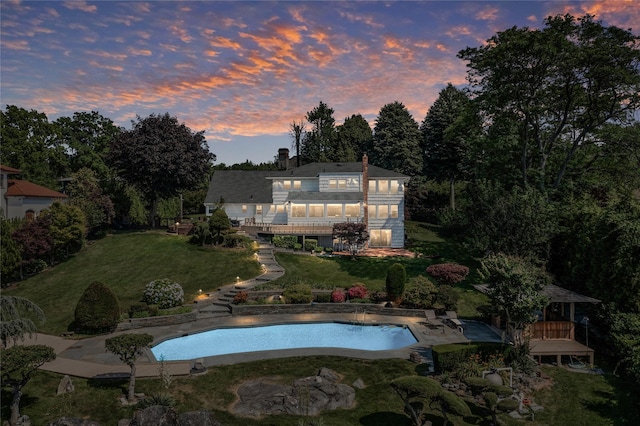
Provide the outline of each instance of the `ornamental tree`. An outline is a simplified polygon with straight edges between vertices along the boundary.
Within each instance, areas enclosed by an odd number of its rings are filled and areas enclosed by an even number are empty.
[[[91,332],[99,332],[112,329],[116,327],[120,319],[120,305],[117,297],[110,288],[101,282],[95,281],[88,286],[81,296],[76,306],[74,314],[75,321],[75,325],[79,330]]]
[[[25,334],[31,336],[37,330],[34,319],[42,323],[45,321],[45,314],[39,306],[27,299],[22,297],[2,295],[0,298],[0,339],[3,348],[7,346],[7,342],[12,341],[15,345],[19,339],[24,341]]]
[[[57,357],[53,348],[45,345],[30,345],[28,346],[16,346],[0,351],[0,380],[2,387],[10,388],[12,396],[10,405],[11,411],[9,422],[10,426],[17,425],[20,414],[19,409],[22,390],[27,384],[31,378],[44,363],[52,361]]]
[[[353,256],[356,254],[358,247],[365,244],[369,238],[369,234],[365,223],[353,222],[343,222],[333,224],[333,238],[337,238],[345,241],[349,249]]]
[[[543,309],[549,300],[540,292],[550,281],[550,277],[540,268],[520,258],[501,254],[488,256],[481,261],[480,275],[488,284],[488,293],[493,305],[506,320],[508,332],[510,331],[516,345],[526,344],[520,333],[525,326],[536,321],[534,311]]]
[[[131,401],[134,399],[135,387],[135,378],[136,370],[135,361],[142,355],[145,348],[148,348],[153,340],[153,336],[145,333],[139,334],[128,333],[122,334],[112,338],[106,339],[105,344],[106,350],[118,356],[121,361],[130,367],[130,378],[127,397],[127,400]]]

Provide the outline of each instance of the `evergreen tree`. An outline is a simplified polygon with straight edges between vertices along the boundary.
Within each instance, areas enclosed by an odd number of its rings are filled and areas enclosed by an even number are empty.
[[[423,157],[421,153],[421,142],[422,136],[417,123],[403,104],[399,101],[383,106],[377,118],[374,130],[373,145],[370,160],[371,164],[411,176],[420,175],[423,169]]]

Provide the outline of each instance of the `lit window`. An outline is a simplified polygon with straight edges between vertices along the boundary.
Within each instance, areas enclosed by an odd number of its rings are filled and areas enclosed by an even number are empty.
[[[329,189],[336,189],[338,187],[337,180],[335,179],[330,179],[329,182]]]
[[[393,218],[398,218],[398,206],[396,205],[391,205],[390,208],[390,217]]]
[[[378,192],[381,193],[388,193],[389,189],[389,182],[386,180],[379,180],[378,183]]]
[[[348,217],[358,217],[360,214],[360,204],[346,204],[345,207],[345,216]]]
[[[293,188],[297,190],[300,190],[301,188],[301,181],[299,180],[294,180],[293,183]]]
[[[277,205],[276,208],[276,213],[284,213],[286,212],[285,207],[284,205]]]
[[[292,204],[292,211],[291,216],[294,217],[306,217],[306,205],[304,204]]]
[[[261,215],[263,212],[263,206],[261,205],[256,205],[256,213],[257,215]]]
[[[291,189],[291,181],[287,180],[286,180],[284,181],[283,182],[283,189],[287,190]]]
[[[245,213],[246,215],[247,211],[247,205],[242,205],[242,213]]]
[[[309,217],[324,217],[324,205],[320,204],[310,204],[309,207]]]
[[[340,204],[331,204],[327,205],[327,216],[330,217],[341,217],[342,215],[342,205]]]
[[[370,239],[369,243],[371,247],[386,247],[391,246],[391,230],[370,230]]]
[[[369,183],[369,193],[375,193],[377,192],[376,187],[376,181],[374,180],[370,180]]]
[[[346,189],[346,179],[339,179],[338,182],[338,188],[341,189]]]
[[[392,193],[394,194],[399,192],[399,181],[397,180],[391,180],[390,183],[390,193]]]
[[[378,206],[377,207],[377,218],[381,219],[385,219],[388,218],[389,214],[389,212],[388,205],[380,205]]]

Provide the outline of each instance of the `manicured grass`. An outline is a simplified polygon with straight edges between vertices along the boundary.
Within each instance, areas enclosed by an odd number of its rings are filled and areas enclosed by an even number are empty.
[[[640,419],[637,405],[633,406],[638,397],[623,391],[629,384],[625,384],[612,375],[594,375],[569,371],[563,368],[551,367],[545,367],[544,371],[553,378],[553,386],[549,389],[544,389],[535,394],[536,402],[544,406],[545,410],[536,415],[536,421],[542,424],[575,425],[635,425],[640,424]]]
[[[126,312],[131,304],[141,300],[146,285],[154,279],[169,278],[181,284],[184,290],[186,304],[193,300],[201,289],[206,292],[235,281],[236,276],[246,279],[260,274],[260,267],[250,251],[200,247],[188,244],[185,237],[153,232],[138,232],[111,235],[92,244],[67,261],[20,283],[17,288],[7,289],[5,294],[26,297],[42,308],[48,320],[38,328],[44,333],[59,334],[67,330],[73,320],[75,306],[86,287],[93,281],[99,281],[110,287],[119,299],[122,310]]]
[[[190,377],[173,377],[169,392],[177,402],[175,409],[180,413],[204,408],[215,413],[217,419],[224,425],[270,426],[296,426],[302,417],[289,415],[271,416],[260,419],[250,419],[237,417],[230,413],[230,407],[236,401],[234,391],[243,381],[266,377],[276,382],[288,384],[297,379],[313,375],[322,367],[327,367],[343,375],[342,383],[350,385],[360,377],[367,387],[356,391],[356,403],[354,409],[325,412],[321,416],[325,424],[335,426],[365,425],[370,426],[411,425],[404,413],[402,403],[389,386],[390,381],[400,376],[416,374],[416,365],[405,360],[394,359],[373,361],[333,357],[295,357],[211,368],[205,375]],[[639,425],[638,412],[630,409],[632,401],[630,395],[620,396],[610,381],[612,377],[570,372],[560,368],[545,368],[545,373],[552,378],[552,386],[534,393],[534,401],[545,408],[536,414],[534,423],[528,420],[525,424],[574,426],[591,425]],[[76,392],[63,396],[54,396],[61,376],[51,373],[41,372],[26,386],[21,412],[30,416],[33,424],[45,424],[64,415],[87,418],[106,426],[115,425],[119,419],[132,416],[132,408],[121,407],[116,398],[126,390],[126,382],[102,383],[73,378]],[[488,418],[482,408],[469,402],[473,415],[463,418],[450,416],[453,425],[489,425]],[[137,381],[136,391],[151,395],[161,392],[159,379],[142,379]],[[436,410],[427,415],[435,426],[443,425],[443,420]],[[5,402],[9,396],[5,393],[3,397],[2,419],[7,419],[8,413]],[[504,424],[515,425],[523,423],[501,415]]]

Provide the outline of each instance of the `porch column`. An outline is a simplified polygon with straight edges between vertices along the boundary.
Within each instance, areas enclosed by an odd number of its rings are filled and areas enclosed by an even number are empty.
[[[571,325],[570,334],[570,338],[571,340],[575,340],[575,320],[574,322],[575,314],[575,303],[571,301],[570,306],[570,317]]]

